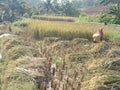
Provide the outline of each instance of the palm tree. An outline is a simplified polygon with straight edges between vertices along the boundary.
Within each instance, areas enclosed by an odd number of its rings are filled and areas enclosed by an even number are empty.
[[[39,10],[41,14],[44,13],[50,14],[53,13],[58,13],[60,8],[59,5],[58,0],[46,0],[42,2],[39,4]]]
[[[50,13],[50,11],[52,8],[52,0],[46,0],[46,2],[44,2],[45,8],[47,9],[47,13]]]

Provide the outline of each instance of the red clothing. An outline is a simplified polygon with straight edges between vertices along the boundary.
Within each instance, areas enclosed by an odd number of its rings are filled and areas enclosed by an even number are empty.
[[[103,31],[104,30],[100,29],[95,33],[97,33],[101,35],[103,35]]]

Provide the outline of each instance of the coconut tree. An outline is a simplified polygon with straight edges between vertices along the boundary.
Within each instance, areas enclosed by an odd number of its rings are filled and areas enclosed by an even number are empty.
[[[60,7],[59,6],[59,2],[58,4],[59,0],[45,0],[43,4],[41,6],[43,5],[43,9],[46,10],[47,14],[56,13],[58,13]]]
[[[52,0],[46,0],[44,3],[44,7],[46,8],[48,14],[49,12],[50,14],[50,10],[52,10]]]

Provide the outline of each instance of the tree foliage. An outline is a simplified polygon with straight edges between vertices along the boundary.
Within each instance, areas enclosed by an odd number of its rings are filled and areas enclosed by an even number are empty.
[[[74,5],[78,8],[84,8],[93,7],[97,5],[98,5],[99,1],[100,0],[72,0]]]
[[[1,21],[13,21],[21,16],[22,16],[27,12],[29,11],[29,6],[28,8],[27,2],[26,2],[23,0],[0,0],[0,7],[2,11],[0,14]]]
[[[45,1],[41,1],[39,5],[39,13],[42,14],[50,14],[55,13],[55,14],[59,12],[59,8],[60,8],[58,1],[59,0],[47,0]]]
[[[108,21],[108,19],[109,19],[110,22],[112,23],[115,23],[115,24],[120,24],[120,0],[101,0],[101,2],[100,3],[105,5],[110,4],[110,3],[113,4],[112,7],[110,9],[107,15],[103,15],[104,16],[104,20],[103,20],[105,22],[106,18],[107,18],[107,21]],[[108,16],[112,16],[113,14],[114,18],[108,18]],[[99,19],[102,19],[103,17]],[[111,21],[112,20],[112,22]],[[110,15],[109,14],[110,14]],[[108,23],[109,23],[109,22]]]
[[[63,11],[62,12],[64,15],[69,16],[78,16],[79,14],[79,10],[75,7],[73,3],[68,0],[64,0],[66,1],[63,1],[61,6]]]
[[[71,2],[68,0],[62,0],[60,4],[59,0],[48,0],[41,2],[39,5],[39,13],[42,14],[50,14],[59,15],[74,16],[78,16],[79,14],[79,12],[72,2]]]

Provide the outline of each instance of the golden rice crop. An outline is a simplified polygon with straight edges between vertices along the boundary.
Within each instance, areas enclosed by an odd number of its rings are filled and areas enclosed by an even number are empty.
[[[103,28],[104,34],[104,39],[107,40],[119,40],[120,38],[120,34],[119,30],[120,26],[109,25],[107,26],[101,24],[95,23],[82,23],[70,22],[66,22],[50,21],[38,20],[34,19],[30,19],[27,27],[34,36],[35,38],[40,39],[44,37],[60,37],[64,39],[82,38],[86,38],[87,39],[92,40],[92,34],[98,30],[98,29]]]
[[[61,37],[65,39],[72,39],[76,37],[85,38],[91,39],[89,38],[91,38],[91,34],[97,29],[90,26],[92,25],[87,24],[89,25],[85,24],[86,25],[77,23],[63,22],[53,22],[47,21],[35,20],[31,19],[29,23],[29,28],[35,32],[37,30],[39,31],[39,35],[42,37]]]
[[[41,16],[39,15],[35,15],[31,17],[34,19],[44,20],[51,21],[60,21],[73,22],[75,21],[73,17],[70,17],[66,16],[68,17],[64,16],[49,16],[45,15],[47,16],[43,15]]]

